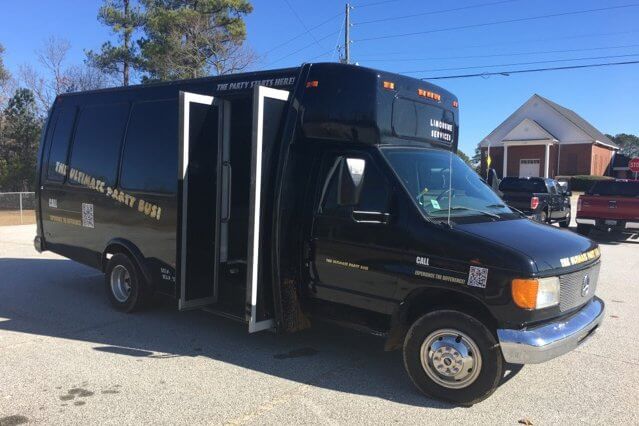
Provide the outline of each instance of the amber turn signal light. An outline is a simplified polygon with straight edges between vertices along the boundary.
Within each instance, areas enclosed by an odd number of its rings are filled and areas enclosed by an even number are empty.
[[[529,309],[534,309],[536,308],[539,283],[537,279],[513,279],[511,285],[511,290],[514,303],[520,308]]]

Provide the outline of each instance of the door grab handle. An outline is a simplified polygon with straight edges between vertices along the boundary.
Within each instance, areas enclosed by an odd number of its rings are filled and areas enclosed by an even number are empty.
[[[225,205],[226,209],[222,218],[222,221],[227,222],[230,220],[231,214],[231,197],[232,181],[232,177],[231,166],[229,162],[224,162],[222,166],[223,168],[223,180],[222,185],[226,184],[223,190],[226,192],[226,196]]]
[[[390,214],[388,213],[372,211],[353,211],[352,216],[353,220],[358,223],[365,223],[386,224],[390,222]]]

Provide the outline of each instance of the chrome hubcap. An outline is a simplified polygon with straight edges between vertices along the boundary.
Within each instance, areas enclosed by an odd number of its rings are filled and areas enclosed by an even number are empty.
[[[420,352],[422,366],[429,377],[438,384],[446,388],[457,389],[467,387],[477,379],[481,370],[481,355],[475,342],[469,337],[460,331],[452,329],[441,329],[433,332],[425,339]]]
[[[112,270],[110,280],[111,290],[113,295],[117,301],[123,303],[127,301],[130,295],[131,291],[131,280],[130,275],[128,271],[123,265],[118,265]]]

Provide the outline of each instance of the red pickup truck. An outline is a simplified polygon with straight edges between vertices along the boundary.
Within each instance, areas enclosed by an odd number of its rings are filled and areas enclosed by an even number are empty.
[[[639,232],[639,180],[623,180],[600,181],[594,184],[592,188],[578,199],[576,220],[577,224],[577,230],[580,234],[585,235],[595,228],[607,231]]]

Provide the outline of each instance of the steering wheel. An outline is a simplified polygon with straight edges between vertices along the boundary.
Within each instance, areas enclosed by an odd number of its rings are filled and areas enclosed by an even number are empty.
[[[451,194],[448,196],[452,199],[453,198],[455,194],[455,190],[451,188],[447,189],[441,193],[436,197],[436,201],[438,202],[443,198],[444,198],[446,194]]]

